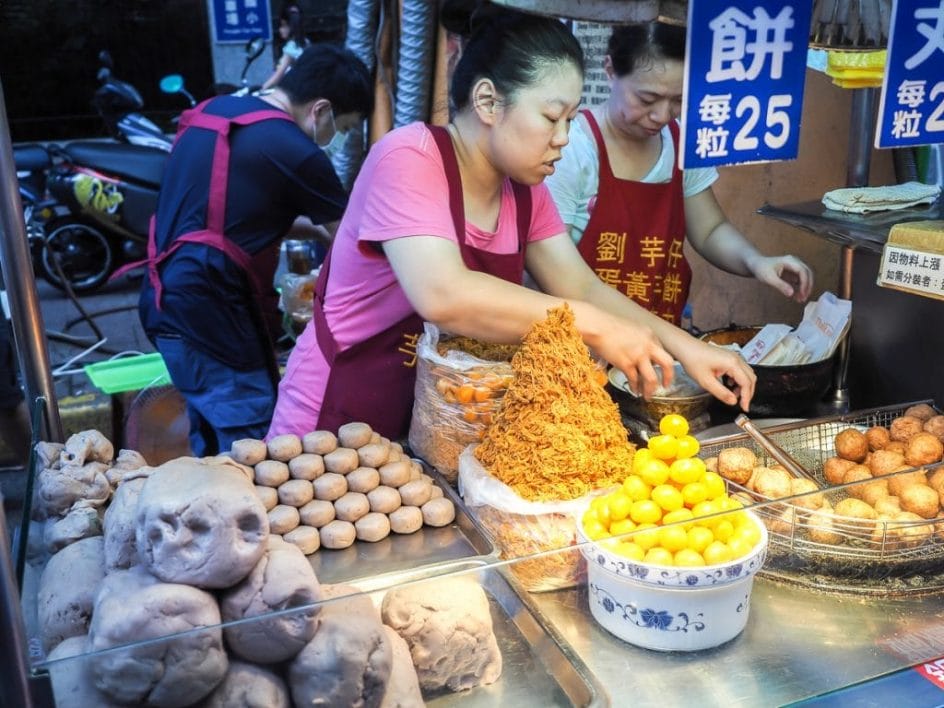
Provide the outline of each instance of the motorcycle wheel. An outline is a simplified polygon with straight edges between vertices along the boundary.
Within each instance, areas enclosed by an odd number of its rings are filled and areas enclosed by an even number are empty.
[[[110,240],[96,226],[81,220],[67,217],[46,223],[44,244],[40,254],[39,263],[43,278],[57,289],[64,290],[63,275],[74,292],[90,292],[102,286],[107,280],[114,268],[115,258]]]

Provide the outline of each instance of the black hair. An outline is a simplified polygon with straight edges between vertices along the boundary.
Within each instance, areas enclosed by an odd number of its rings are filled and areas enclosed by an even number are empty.
[[[660,22],[648,22],[648,23],[621,25],[614,27],[608,43],[608,51],[616,76],[621,77],[631,74],[637,69],[646,67],[658,60],[669,60],[684,61],[686,48],[686,27]]]
[[[292,40],[300,47],[305,47],[306,40],[303,28],[302,11],[295,3],[290,3],[284,6],[280,14],[280,22],[285,22],[288,26],[290,31],[290,35],[287,41]]]
[[[278,84],[278,88],[284,91],[294,105],[301,105],[322,97],[331,102],[336,115],[355,113],[367,116],[372,112],[374,93],[370,73],[364,63],[350,50],[332,43],[318,43],[306,48]]]
[[[454,108],[459,111],[468,104],[472,87],[478,79],[489,78],[507,101],[512,101],[517,91],[534,83],[537,79],[540,71],[549,65],[570,63],[583,74],[584,68],[583,52],[578,42],[566,25],[557,19],[502,9],[487,3],[479,3],[471,18],[470,36],[453,74],[450,95]]]

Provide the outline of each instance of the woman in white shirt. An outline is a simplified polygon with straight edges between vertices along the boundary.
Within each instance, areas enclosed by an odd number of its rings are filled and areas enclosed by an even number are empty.
[[[570,142],[547,184],[577,249],[601,279],[658,315],[678,325],[689,293],[691,270],[681,250],[684,238],[713,265],[733,274],[753,277],[802,303],[808,299],[812,286],[812,271],[795,256],[764,256],[727,220],[710,187],[719,175],[713,168],[680,171],[677,162],[685,51],[685,28],[657,22],[614,27],[603,66],[611,84],[608,100],[590,110],[583,110],[570,129]]]
[[[303,32],[303,27],[301,11],[297,5],[290,4],[284,7],[280,16],[280,21],[278,30],[280,38],[283,43],[281,56],[273,73],[262,86],[262,91],[275,87],[308,44]]]

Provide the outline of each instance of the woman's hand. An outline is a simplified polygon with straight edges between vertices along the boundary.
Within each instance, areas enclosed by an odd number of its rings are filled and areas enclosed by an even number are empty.
[[[674,376],[674,359],[649,327],[600,312],[600,316],[611,321],[602,323],[601,336],[593,339],[588,343],[595,352],[624,373],[633,391],[648,399],[654,394],[657,388],[670,386]],[[578,329],[581,325],[580,320],[583,303],[574,304],[578,319]],[[657,373],[653,365],[658,365],[661,369],[661,378]]]
[[[678,358],[686,372],[704,389],[726,404],[731,405],[739,404],[742,410],[747,411],[754,392],[756,377],[755,373],[743,358],[737,353],[714,346],[693,338],[679,352]],[[729,389],[721,380],[725,376],[733,381],[733,388]]]
[[[766,257],[760,256],[750,263],[751,272],[756,279],[780,291],[783,295],[801,303],[806,302],[811,292],[813,281],[812,271],[804,262],[792,255]]]

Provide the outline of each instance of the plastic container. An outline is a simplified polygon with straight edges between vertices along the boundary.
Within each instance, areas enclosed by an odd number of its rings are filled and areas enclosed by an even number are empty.
[[[766,528],[753,512],[747,512],[761,532],[761,539],[748,556],[723,564],[690,568],[662,566],[632,561],[608,550],[604,544],[588,541],[579,522],[576,526],[581,551],[587,562],[588,599],[592,616],[605,629],[624,641],[644,648],[662,651],[695,651],[717,646],[733,639],[745,628],[748,619],[753,578],[766,559],[768,540]]]
[[[87,365],[83,367],[91,382],[104,393],[112,394],[138,390],[151,386],[163,386],[171,383],[170,376],[160,352],[136,355]]]

